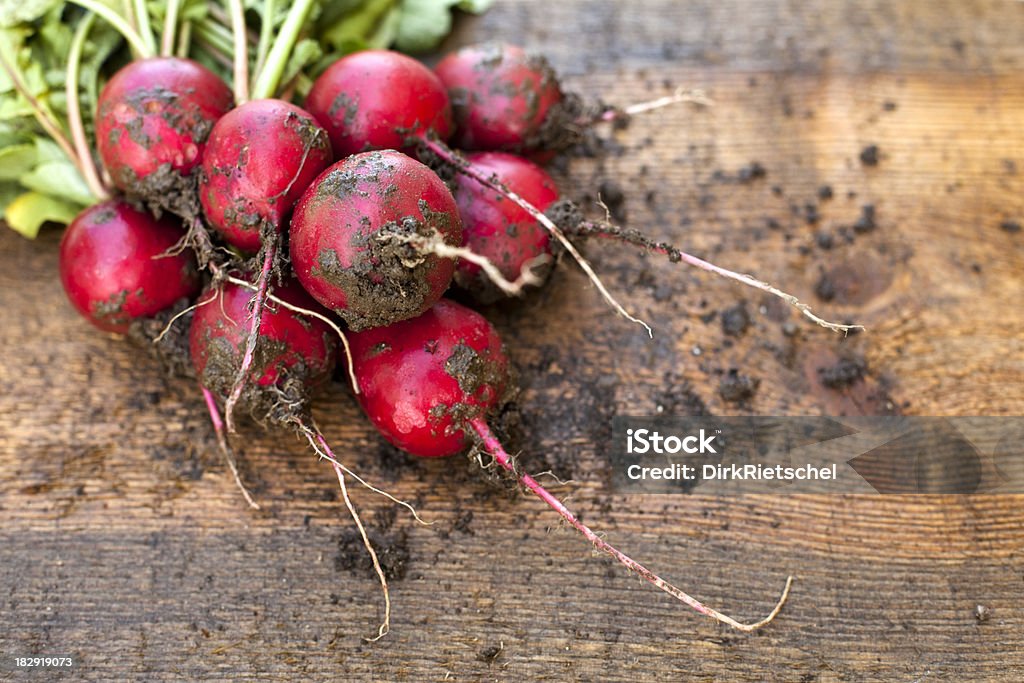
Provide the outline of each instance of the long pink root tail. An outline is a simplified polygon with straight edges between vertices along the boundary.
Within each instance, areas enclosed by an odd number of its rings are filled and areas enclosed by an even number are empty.
[[[623,228],[604,222],[584,221],[575,226],[564,226],[567,232],[580,236],[610,239],[633,245],[651,252],[663,255],[673,262],[682,262],[724,278],[733,280],[780,298],[796,309],[803,315],[820,326],[838,332],[847,333],[853,330],[864,330],[863,326],[837,323],[826,320],[815,314],[808,305],[802,302],[796,297],[750,275],[726,269],[687,253],[667,243],[650,240],[637,230]]]
[[[248,504],[254,509],[260,509],[259,505],[255,502],[242,481],[232,452],[228,444],[223,423],[214,397],[208,389],[201,387],[202,392],[210,415],[211,420],[222,455],[230,470],[237,486]]]
[[[262,268],[257,281],[257,289],[251,301],[252,308],[249,332],[243,357],[233,385],[225,404],[225,420],[228,431],[232,433],[236,431],[233,417],[235,407],[240,398],[248,379],[248,374],[253,362],[264,308],[267,297],[271,275],[278,248],[279,238],[275,237],[265,242],[265,254]]]
[[[481,439],[485,448],[498,464],[518,478],[520,483],[545,502],[598,549],[609,554],[624,566],[633,571],[658,588],[688,605],[698,612],[739,630],[747,632],[753,631],[771,622],[780,611],[788,597],[793,578],[788,576],[782,595],[771,612],[762,620],[752,623],[742,623],[707,606],[678,588],[664,580],[642,565],[609,544],[578,519],[566,506],[529,475],[517,471],[509,455],[486,423],[479,417],[468,422]]]

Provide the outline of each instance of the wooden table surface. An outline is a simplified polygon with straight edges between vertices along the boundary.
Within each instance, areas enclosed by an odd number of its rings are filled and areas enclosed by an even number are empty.
[[[693,613],[597,556],[535,499],[509,499],[472,475],[462,459],[417,463],[381,445],[340,383],[317,403],[315,416],[348,465],[418,508],[435,525],[422,527],[369,491],[352,495],[392,557],[408,553],[404,578],[392,582],[393,632],[379,643],[366,644],[382,613],[378,586],[365,568],[351,568],[352,528],[330,472],[293,436],[246,427],[240,467],[264,510],[247,510],[217,455],[200,397],[190,381],[169,379],[134,347],[89,328],[66,304],[56,273],[56,230],[30,242],[0,231],[0,656],[74,653],[80,664],[67,680],[599,680],[768,679],[814,681],[1024,680],[1024,499],[1011,496],[768,496],[720,499],[694,495],[609,496],[608,421],[615,414],[796,414],[1021,415],[1024,393],[1024,2],[967,0],[818,2],[501,0],[482,19],[462,21],[451,45],[498,37],[544,51],[575,90],[619,104],[647,100],[682,86],[704,89],[715,104],[706,110],[680,106],[634,120],[605,159],[574,159],[559,179],[566,194],[591,203],[602,180],[623,186],[628,224],[784,286],[834,318],[856,320],[869,331],[843,340],[742,287],[623,249],[593,243],[586,250],[612,290],[655,327],[654,339],[611,313],[576,269],[564,262],[544,294],[489,310],[521,371],[524,462],[574,480],[559,492],[611,540],[711,604],[740,618],[758,619],[770,608],[789,572],[799,577],[778,621],[754,635],[737,634]],[[863,359],[867,373],[843,389],[826,388],[817,372],[841,358]],[[726,403],[718,388],[731,368],[761,381],[745,404]],[[725,336],[720,312],[744,302],[752,322],[745,334]],[[875,230],[852,230],[867,203],[875,206]],[[0,677],[51,679],[51,674],[14,674],[5,661]],[[869,145],[878,146],[877,166],[859,159]],[[834,236],[832,249],[820,247],[818,232]]]

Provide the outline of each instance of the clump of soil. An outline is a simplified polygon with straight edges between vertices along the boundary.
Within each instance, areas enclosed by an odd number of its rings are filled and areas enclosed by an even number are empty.
[[[721,312],[721,322],[723,331],[726,335],[738,337],[743,335],[747,330],[750,324],[750,317],[747,311],[744,303],[740,303]]]
[[[871,167],[877,166],[879,162],[879,155],[880,151],[878,145],[872,144],[862,149],[859,155],[859,159],[863,165]]]
[[[867,363],[863,357],[856,356],[840,359],[832,366],[818,368],[818,375],[823,385],[829,388],[839,390],[847,387],[863,379],[867,371]]]
[[[861,215],[853,225],[855,232],[863,234],[871,232],[877,227],[876,222],[875,204],[866,204],[861,207]]]
[[[738,403],[752,398],[755,394],[761,383],[760,379],[749,376],[744,374],[740,374],[736,368],[732,368],[721,381],[719,387],[719,394],[723,400],[732,403]]]

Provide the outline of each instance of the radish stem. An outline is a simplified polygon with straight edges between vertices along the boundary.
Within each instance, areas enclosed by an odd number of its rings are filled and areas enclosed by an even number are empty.
[[[175,39],[177,31],[177,24],[182,0],[168,0],[167,11],[165,19],[163,34],[161,40],[161,56],[169,57],[174,54]]]
[[[247,38],[247,31],[245,23],[243,0],[227,0],[230,16],[233,38],[233,72],[235,100],[237,106],[249,100],[249,75],[248,68],[249,62]],[[228,412],[228,423],[230,428],[231,420]]]
[[[561,502],[528,474],[518,472],[511,458],[483,419],[475,418],[469,421],[469,425],[481,439],[484,447],[496,462],[518,479],[521,484],[545,502],[598,549],[609,554],[619,562],[658,588],[688,605],[698,612],[741,631],[753,631],[771,622],[777,615],[788,597],[793,577],[788,577],[782,595],[768,616],[754,623],[742,623],[707,606],[661,578],[648,569],[606,542],[584,524]]]
[[[8,76],[14,88],[29,104],[37,121],[51,138],[55,141],[69,159],[81,171],[81,163],[72,144],[64,134],[58,122],[52,117],[50,113],[32,93],[21,79],[20,75],[14,66],[9,63],[0,51],[0,66]]]
[[[191,47],[191,43],[192,29],[193,25],[191,21],[185,21],[182,25],[178,38],[178,42],[176,52],[176,56],[180,58],[187,58]]]
[[[124,17],[99,0],[69,0],[70,2],[94,13],[106,21],[125,38],[135,52],[142,58],[146,58],[154,56],[156,52],[155,47],[146,42]],[[150,33],[150,42],[153,37]]]
[[[146,4],[146,0],[134,0],[135,6],[135,18],[138,28],[138,32],[141,38],[147,47],[145,56],[150,57],[157,54],[157,47],[152,30],[148,9]]]
[[[82,120],[79,93],[79,83],[81,59],[86,39],[95,21],[95,14],[90,13],[81,20],[75,31],[69,51],[66,84],[66,104],[70,131],[77,158],[77,164],[90,191],[99,200],[106,200],[110,195],[99,176]]]
[[[305,23],[314,5],[314,0],[297,0],[290,8],[283,24],[269,51],[265,62],[257,75],[252,91],[252,98],[257,99],[263,99],[273,97],[278,87],[292,50]]]
[[[254,73],[257,74],[261,72],[266,61],[273,36],[274,20],[276,12],[276,0],[264,0],[262,8],[260,31],[258,40]]]

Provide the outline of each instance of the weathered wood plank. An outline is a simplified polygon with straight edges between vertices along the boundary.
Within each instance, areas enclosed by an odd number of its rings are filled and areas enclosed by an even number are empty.
[[[640,118],[616,137],[624,154],[572,163],[565,194],[582,198],[609,177],[626,188],[629,224],[782,285],[830,316],[861,321],[870,331],[844,340],[805,324],[791,337],[782,328],[797,317],[734,285],[608,246],[591,245],[588,253],[622,301],[656,325],[655,340],[611,314],[580,275],[565,263],[546,292],[523,303],[490,310],[522,372],[526,463],[575,480],[564,492],[610,538],[721,609],[752,619],[769,609],[788,572],[799,575],[790,604],[771,629],[741,637],[696,617],[599,559],[532,500],[509,501],[471,476],[461,462],[411,462],[381,446],[340,384],[318,404],[316,416],[346,462],[438,522],[424,529],[361,491],[354,494],[370,520],[406,537],[408,572],[393,585],[394,633],[373,646],[362,642],[380,615],[373,578],[335,567],[340,540],[350,529],[330,474],[295,438],[250,429],[241,468],[265,510],[247,511],[216,455],[197,391],[187,382],[165,379],[134,348],[89,329],[66,305],[56,275],[56,233],[31,243],[0,233],[0,549],[0,653],[71,651],[83,660],[74,678],[373,679],[631,680],[699,678],[838,680],[954,678],[1019,680],[1024,674],[1024,510],[1018,497],[797,497],[607,496],[603,444],[610,415],[693,410],[698,402],[714,413],[801,414],[898,410],[910,414],[1021,414],[1024,410],[1024,236],[1000,227],[1024,219],[1024,48],[1019,39],[1024,2],[561,2],[502,0],[485,18],[464,22],[452,43],[495,37],[518,41],[548,53],[575,89],[616,102],[643,101],[681,85],[706,89],[716,105],[705,111],[681,107]],[[822,386],[817,370],[849,352],[866,358],[868,375],[843,393]],[[745,405],[726,404],[717,393],[722,374],[732,367],[762,380],[758,393]],[[701,319],[745,299],[753,324],[741,338],[725,337],[719,318]],[[876,206],[877,228],[862,235],[851,230],[866,203]],[[757,160],[768,172],[764,179],[736,183],[737,171]],[[871,143],[879,147],[880,164],[866,168],[857,157]],[[834,286],[831,302],[816,296],[824,270]],[[817,247],[817,232],[832,233],[836,247]],[[817,224],[807,223],[808,202],[816,204]],[[978,604],[990,609],[988,621],[974,618]],[[841,246],[840,227],[856,238]],[[493,662],[481,654],[502,645]]]

